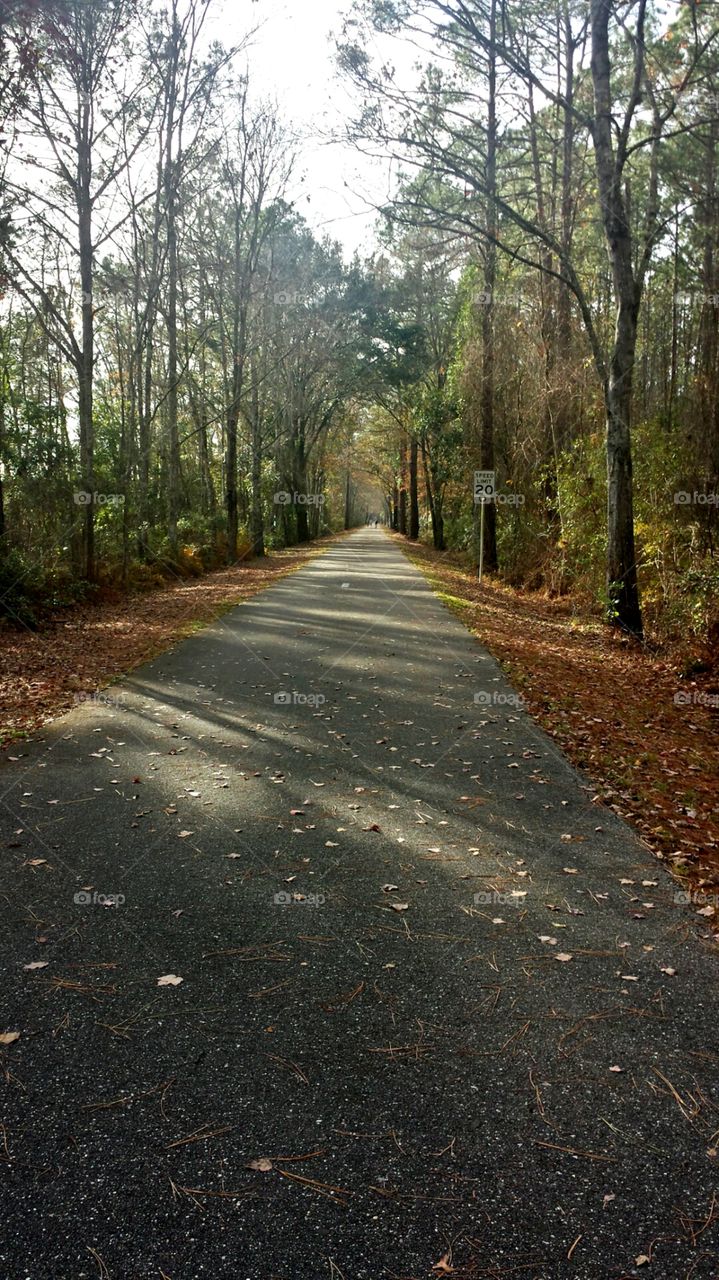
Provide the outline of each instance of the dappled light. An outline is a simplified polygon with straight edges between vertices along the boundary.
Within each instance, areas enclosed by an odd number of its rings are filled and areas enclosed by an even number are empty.
[[[713,1280],[719,1280],[719,648],[719,22],[710,0],[251,0],[0,0],[0,837],[3,909],[0,1034],[1,1280]]]

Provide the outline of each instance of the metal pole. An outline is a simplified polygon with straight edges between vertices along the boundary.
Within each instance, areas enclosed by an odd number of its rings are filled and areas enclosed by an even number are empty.
[[[481,499],[480,524],[479,564],[478,569],[478,582],[482,583],[483,565],[483,543],[484,521],[484,500]]]

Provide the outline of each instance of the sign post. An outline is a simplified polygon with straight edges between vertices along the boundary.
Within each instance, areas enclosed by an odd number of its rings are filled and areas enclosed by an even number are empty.
[[[495,493],[495,471],[486,471],[476,470],[474,474],[474,504],[480,503],[479,562],[478,569],[478,580],[481,584],[483,573],[484,514],[485,503],[494,499]]]

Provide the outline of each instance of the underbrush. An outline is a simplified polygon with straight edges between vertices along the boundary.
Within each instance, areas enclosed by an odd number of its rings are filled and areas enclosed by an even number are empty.
[[[646,643],[658,649],[680,652],[701,663],[715,661],[719,638],[719,498],[707,477],[699,474],[689,452],[677,434],[658,429],[656,422],[641,423],[634,431],[634,483],[636,552]],[[552,599],[565,598],[571,611],[599,618],[606,616],[605,556],[606,552],[606,468],[604,438],[600,430],[575,442],[559,459],[556,494],[552,501],[552,520],[548,521],[547,476],[537,471],[516,486],[521,500],[497,505],[497,540],[501,582]],[[471,520],[465,513],[446,522],[452,558],[464,567],[476,566]]]

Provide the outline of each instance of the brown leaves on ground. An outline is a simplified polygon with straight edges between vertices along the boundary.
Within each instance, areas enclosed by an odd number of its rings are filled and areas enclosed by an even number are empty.
[[[602,624],[601,620],[579,611],[576,603],[525,593],[489,579],[479,586],[472,571],[461,567],[448,555],[417,544],[410,547],[397,535],[397,541],[428,574],[434,586],[462,601],[456,612],[502,664],[533,715],[579,769],[585,770],[597,786],[597,827],[601,829],[601,802],[635,826],[654,852],[676,870],[686,871],[699,891],[712,892],[719,883],[719,715],[712,701],[717,689],[716,676],[686,679],[682,676],[683,655],[667,654],[656,656]]]
[[[143,663],[185,637],[198,623],[207,625],[231,607],[261,591],[316,556],[325,546],[327,540],[319,544],[274,551],[264,559],[247,560],[197,579],[176,579],[146,593],[129,593],[116,602],[84,603],[59,611],[36,631],[0,624],[0,705],[3,709],[0,744],[29,733],[103,689],[109,681]],[[113,689],[97,696],[112,700]]]

